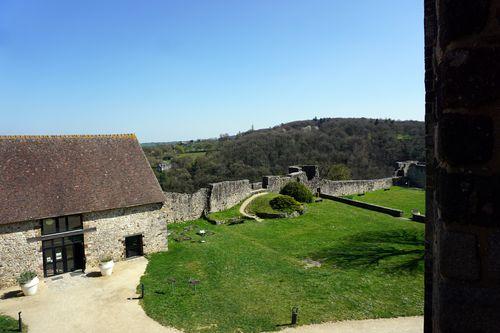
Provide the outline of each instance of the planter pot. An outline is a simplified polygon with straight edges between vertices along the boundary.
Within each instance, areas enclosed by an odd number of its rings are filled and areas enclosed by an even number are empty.
[[[109,276],[111,275],[113,270],[114,264],[113,260],[106,262],[104,262],[99,264],[100,271],[102,276]]]
[[[22,283],[21,288],[25,296],[32,296],[36,294],[38,289],[39,282],[40,282],[38,277],[36,277],[34,278],[25,284],[23,284]]]

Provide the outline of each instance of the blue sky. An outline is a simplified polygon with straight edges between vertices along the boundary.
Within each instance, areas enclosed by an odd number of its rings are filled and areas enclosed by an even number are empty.
[[[76,1],[1,0],[0,9],[0,134],[89,134],[135,132],[142,142],[178,140],[215,137],[222,133],[233,134],[251,127],[262,128],[290,121],[320,117],[362,117],[424,120],[423,1],[407,0],[375,0],[353,1],[321,0],[216,0]]]

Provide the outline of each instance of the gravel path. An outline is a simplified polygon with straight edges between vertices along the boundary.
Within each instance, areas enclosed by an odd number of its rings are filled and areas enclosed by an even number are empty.
[[[254,215],[247,212],[246,213],[246,208],[250,203],[252,201],[257,197],[267,194],[269,193],[267,192],[260,192],[246,199],[241,205],[239,211],[243,216],[253,219],[257,221],[261,221],[263,220]]]
[[[364,320],[333,322],[311,325],[302,326],[291,328],[287,328],[279,332],[294,333],[328,333],[332,332],[337,333],[423,333],[423,317],[400,317],[398,318],[378,319]]]
[[[35,296],[27,297],[14,297],[0,300],[0,311],[17,319],[17,312],[22,311],[23,320],[29,327],[29,333],[100,332],[112,333],[135,332],[162,333],[180,333],[180,331],[160,325],[146,315],[137,300],[127,300],[127,298],[136,296],[136,288],[147,264],[147,260],[143,257],[117,263],[112,276],[108,277],[100,277],[97,271],[90,275],[96,277],[61,275],[62,279],[56,280],[46,279],[47,282],[40,285],[39,291]],[[18,287],[0,291],[0,296],[14,296]]]

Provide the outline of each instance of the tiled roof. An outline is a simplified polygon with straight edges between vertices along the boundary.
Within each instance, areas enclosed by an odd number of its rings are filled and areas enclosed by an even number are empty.
[[[119,135],[75,135],[53,136],[0,136],[0,224],[111,209],[163,202],[165,197],[134,134],[121,134]]]

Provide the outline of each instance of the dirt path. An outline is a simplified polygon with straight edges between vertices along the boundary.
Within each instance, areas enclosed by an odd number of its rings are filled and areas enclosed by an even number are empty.
[[[339,333],[423,333],[423,317],[400,317],[398,318],[378,319],[335,322],[311,325],[301,326],[293,328],[287,328],[279,332],[294,333],[328,333],[332,332]]]
[[[113,275],[109,277],[101,277],[96,274],[90,274],[94,277],[62,275],[63,278],[55,281],[48,279],[45,284],[41,284],[37,295],[29,297],[14,297],[0,300],[0,311],[17,319],[17,312],[22,311],[23,320],[29,327],[29,333],[38,333],[93,332],[120,333],[127,332],[180,333],[180,331],[160,325],[146,315],[137,300],[127,300],[127,298],[136,296],[136,288],[148,262],[144,257],[117,263]],[[14,296],[18,287],[0,291],[0,297]]]
[[[261,196],[269,193],[267,192],[260,192],[246,199],[241,205],[239,211],[243,216],[253,219],[257,221],[261,221],[263,220],[254,215],[247,212],[246,211],[246,207],[251,203],[249,202],[253,201],[256,197]]]

